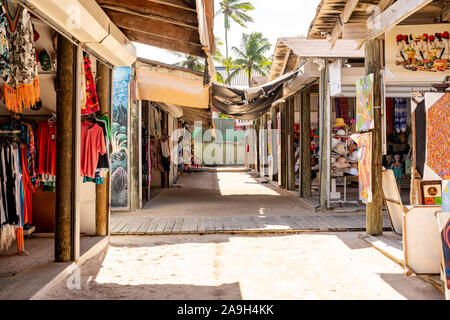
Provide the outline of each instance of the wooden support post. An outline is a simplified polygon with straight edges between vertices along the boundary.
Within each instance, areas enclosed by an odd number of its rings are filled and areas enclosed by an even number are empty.
[[[255,171],[259,173],[260,171],[260,138],[259,134],[260,130],[259,131],[260,123],[260,119],[257,119],[255,122],[255,132],[256,138],[255,136],[256,150],[257,150],[256,155],[255,167]]]
[[[272,176],[270,177],[271,181],[277,181],[278,179],[278,150],[277,145],[276,143],[278,138],[277,135],[277,118],[276,107],[272,106],[271,111],[270,109],[271,121],[271,146],[270,146],[272,153],[271,151],[272,161]]]
[[[301,132],[301,164],[300,169],[301,167],[300,183],[301,197],[306,198],[311,197],[311,131],[310,102],[310,88],[302,92],[301,124],[300,128]]]
[[[99,185],[98,183],[96,186],[96,236],[106,236],[110,230],[108,230],[110,211],[110,173],[108,172],[103,180],[103,184]],[[111,70],[105,65],[99,61],[97,61],[97,73],[96,86],[99,103],[99,114],[106,114],[111,122],[110,113],[110,109],[111,95],[110,88]]]
[[[286,137],[287,133],[286,122],[286,102],[281,102],[280,105],[280,113],[281,127],[280,131],[281,139],[280,165],[279,176],[279,185],[284,188],[286,187],[287,183],[286,184],[287,170],[287,146]]]
[[[55,215],[55,246],[54,250],[56,262],[67,262],[73,260],[74,231],[74,191],[76,175],[74,171],[75,165],[79,163],[74,156],[76,138],[74,132],[74,106],[76,99],[75,94],[75,87],[76,73],[74,69],[75,63],[76,51],[74,45],[64,37],[58,34],[57,77],[57,120],[56,149],[58,153],[58,160],[56,164],[56,192]]]
[[[327,205],[327,201],[329,188],[328,179],[328,165],[329,161],[327,153],[328,145],[330,142],[330,133],[328,130],[328,125],[330,121],[328,110],[328,104],[329,102],[327,98],[328,96],[328,65],[326,61],[325,61],[323,69],[321,70],[320,81],[320,98],[319,96],[320,104],[320,155],[320,173],[319,171],[320,179],[319,187],[320,197],[320,207],[324,209]]]
[[[287,163],[288,172],[287,181],[287,190],[295,190],[296,186],[295,175],[295,147],[294,143],[295,135],[295,104],[297,101],[297,96],[292,97],[287,104],[287,152],[288,156]]]
[[[261,164],[260,169],[261,167],[260,173],[260,177],[264,178],[266,175],[267,154],[267,133],[266,135],[267,129],[267,116],[266,114],[261,117],[261,129],[262,129],[260,134],[261,138]]]
[[[167,112],[163,112],[162,121],[162,133],[164,136],[168,136],[168,114]],[[168,172],[164,171],[162,174],[162,187],[164,188],[168,188],[170,187],[169,180],[169,176],[170,172]]]
[[[374,74],[374,90],[373,94],[374,100],[374,129],[372,130],[372,168],[371,172],[372,178],[372,201],[366,205],[366,235],[379,235],[383,234],[382,207],[382,140],[381,93],[381,74],[380,39],[376,39],[366,41],[365,46],[365,67],[366,74]]]

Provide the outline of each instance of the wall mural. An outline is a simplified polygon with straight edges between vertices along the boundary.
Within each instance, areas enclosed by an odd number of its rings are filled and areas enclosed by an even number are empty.
[[[126,208],[129,206],[128,183],[128,161],[129,157],[128,142],[129,105],[130,99],[130,90],[131,68],[127,67],[122,67],[114,70],[113,81],[113,102],[112,125],[112,147],[113,149],[111,159],[112,159],[111,170],[111,206],[114,208]]]

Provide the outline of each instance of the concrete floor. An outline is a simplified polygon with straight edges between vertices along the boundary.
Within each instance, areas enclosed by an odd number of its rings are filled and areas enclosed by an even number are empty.
[[[129,213],[118,212],[111,215],[113,216],[142,218],[143,217],[181,217],[188,216],[200,217],[223,216],[286,216],[298,214],[315,214],[313,206],[296,197],[292,193],[270,184],[262,184],[245,172],[195,172],[180,176],[176,187],[164,190],[141,210]]]
[[[96,256],[81,267],[81,289],[68,289],[65,280],[36,296],[37,299],[206,299],[210,300],[223,299],[392,299],[396,300],[411,299],[444,299],[443,295],[431,285],[415,277],[406,277],[402,268],[358,237],[359,233],[306,233],[294,235],[263,236],[259,235],[232,235],[121,236],[112,237],[108,251]]]
[[[416,277],[406,277],[402,268],[357,236],[361,233],[351,232],[331,233],[333,232],[311,233],[305,232],[297,234],[243,234],[169,235],[111,236],[108,250],[91,259],[80,268],[80,289],[67,289],[67,281],[62,281],[35,296],[36,299],[280,299],[443,299],[443,295],[436,288]],[[231,216],[238,221],[247,217],[266,215],[270,218],[298,215],[315,215],[313,208],[289,192],[268,184],[260,184],[246,173],[232,172],[201,172],[182,176],[178,187],[162,191],[145,210],[131,213],[115,213],[114,216],[129,217],[132,221],[146,216],[158,219],[175,216],[188,217],[200,217]]]

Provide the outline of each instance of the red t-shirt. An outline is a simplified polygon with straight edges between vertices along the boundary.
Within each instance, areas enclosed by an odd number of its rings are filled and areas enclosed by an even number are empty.
[[[38,158],[37,169],[37,174],[45,174],[56,175],[56,123],[48,121],[44,121],[39,123],[36,135],[36,144]]]
[[[99,125],[84,121],[81,126],[81,157],[80,161],[81,167],[81,175],[86,177],[95,178],[95,171],[97,167],[99,158],[100,155],[104,155],[106,152],[105,138],[104,135],[103,130]]]

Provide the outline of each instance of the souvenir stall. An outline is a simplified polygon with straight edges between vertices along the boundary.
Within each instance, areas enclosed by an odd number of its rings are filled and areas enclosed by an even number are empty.
[[[2,183],[0,185],[0,251],[7,250],[16,240],[19,253],[26,254],[24,236],[30,235],[34,232],[53,232],[54,224],[55,183],[56,145],[56,100],[55,81],[56,59],[54,37],[55,33],[48,26],[31,16],[29,12],[17,4],[8,1],[6,5],[0,5],[0,31],[2,39],[0,53],[1,90],[0,117],[0,175]]]
[[[1,90],[0,117],[0,174],[1,180],[0,189],[0,251],[10,249],[15,240],[20,254],[27,254],[25,241],[25,237],[35,234],[53,234],[55,230],[56,176],[56,165],[58,157],[56,124],[58,120],[56,116],[56,59],[58,47],[57,32],[44,22],[14,1],[4,1],[0,13],[0,31],[2,39],[0,53]],[[83,66],[80,58],[81,81],[85,84],[80,93],[83,104],[82,114],[91,114],[81,125],[93,130],[82,131],[80,168],[83,175],[82,180],[100,183],[105,172],[109,170],[109,161],[108,146],[110,136],[108,118],[98,114],[98,102],[94,83],[96,59],[85,54]],[[90,210],[81,210],[80,225],[80,233],[95,234],[95,187],[92,193],[80,194],[80,202],[84,204],[90,201],[84,196],[94,197]]]
[[[163,117],[166,117],[166,113],[156,102],[150,102],[149,106],[150,122],[149,130],[150,144],[150,160],[151,164],[150,185],[151,188],[160,188],[165,186],[164,177],[164,173],[168,174],[170,171],[170,156],[169,139],[165,133]]]

